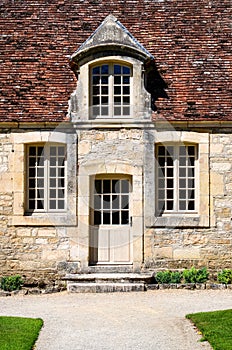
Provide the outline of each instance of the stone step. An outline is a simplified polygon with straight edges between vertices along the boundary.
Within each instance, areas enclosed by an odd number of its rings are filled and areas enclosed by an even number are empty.
[[[67,274],[64,278],[64,280],[69,281],[82,282],[86,282],[103,283],[107,282],[114,283],[112,282],[118,283],[116,282],[126,283],[124,282],[133,283],[139,282],[146,283],[150,283],[150,282],[152,278],[152,274],[140,273],[88,273],[86,274]]]
[[[88,267],[86,272],[89,273],[132,273],[133,271],[133,265],[93,265],[95,266],[90,266]]]
[[[102,283],[84,282],[72,282],[68,281],[67,284],[67,291],[71,293],[102,293],[123,292],[138,292],[145,291],[145,284],[143,283],[123,283],[119,282],[115,283],[106,282]]]

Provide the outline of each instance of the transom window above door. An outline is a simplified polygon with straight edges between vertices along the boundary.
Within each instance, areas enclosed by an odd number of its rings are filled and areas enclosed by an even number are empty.
[[[90,76],[91,82],[90,105],[92,113],[93,118],[101,117],[110,118],[114,118],[129,117],[131,113],[130,109],[131,99],[131,84],[132,70],[130,66],[117,63],[105,63],[100,65],[92,67]]]

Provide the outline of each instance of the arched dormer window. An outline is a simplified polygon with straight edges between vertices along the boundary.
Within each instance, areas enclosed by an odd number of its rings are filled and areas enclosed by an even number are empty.
[[[131,91],[132,67],[121,62],[103,62],[103,63],[96,65],[90,67],[90,98],[91,118],[113,118],[130,117],[131,113],[131,99],[132,101]]]
[[[71,120],[75,122],[79,120],[83,123],[85,121],[91,120],[91,124],[95,119],[102,122],[106,119],[116,122],[127,119],[139,120],[150,119],[151,115],[150,95],[146,90],[144,86],[144,68],[147,63],[153,60],[153,56],[142,46],[114,16],[109,15],[97,29],[81,46],[70,58],[70,65],[78,80],[77,90],[71,95],[69,112]]]

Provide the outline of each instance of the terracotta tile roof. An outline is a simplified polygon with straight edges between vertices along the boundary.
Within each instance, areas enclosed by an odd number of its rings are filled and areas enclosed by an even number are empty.
[[[154,119],[165,118],[171,120],[232,120],[231,78],[232,74],[231,33],[231,0],[197,0],[193,1],[143,0],[114,1],[96,0],[59,0],[55,2],[43,0],[16,0],[0,0],[1,9],[0,28],[1,93],[0,100],[0,121],[67,121],[68,100],[76,85],[75,77],[70,69],[68,56],[72,55],[77,49],[93,32],[109,13],[113,14],[154,57],[158,71],[166,85],[166,96],[156,99],[155,106]]]

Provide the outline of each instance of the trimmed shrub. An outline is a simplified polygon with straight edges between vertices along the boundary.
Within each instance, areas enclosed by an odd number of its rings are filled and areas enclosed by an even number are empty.
[[[156,282],[161,284],[168,283],[166,284],[175,283],[180,283],[182,276],[180,272],[176,271],[177,272],[172,272],[168,270],[167,271],[163,271],[157,272],[157,274],[155,276]]]
[[[185,283],[203,283],[207,281],[208,279],[209,274],[206,267],[205,267],[201,269],[197,269],[194,267],[190,268],[192,269],[187,269],[183,271],[183,278]]]
[[[232,270],[230,269],[226,269],[222,270],[222,271],[218,273],[217,279],[219,283],[227,284],[231,284],[232,282]]]
[[[3,277],[1,278],[0,287],[2,289],[5,291],[12,291],[21,289],[22,285],[23,285],[23,281],[20,275],[16,275],[14,276],[9,276]]]

